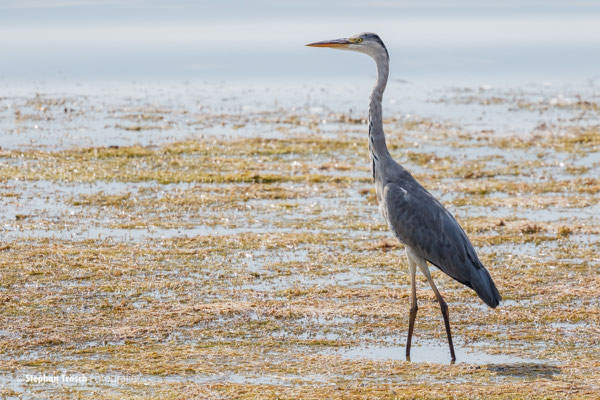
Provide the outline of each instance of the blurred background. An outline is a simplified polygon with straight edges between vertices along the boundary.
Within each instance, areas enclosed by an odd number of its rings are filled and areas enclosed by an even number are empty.
[[[1,0],[0,5],[0,85],[12,85],[17,83],[140,80],[228,80],[305,80],[357,77],[367,73],[375,76],[371,60],[348,53],[305,48],[307,42],[343,37],[366,31],[377,32],[387,45],[392,59],[392,79],[471,83],[506,82],[582,81],[595,78],[600,72],[600,1],[516,1],[490,2],[470,0],[454,1],[362,1],[352,0],[254,1],[230,0],[219,1],[163,0],[146,1],[52,0]]]

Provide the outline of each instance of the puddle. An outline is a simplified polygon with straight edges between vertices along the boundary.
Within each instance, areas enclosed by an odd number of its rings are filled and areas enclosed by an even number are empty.
[[[513,207],[495,206],[491,212],[494,217],[499,218],[513,218],[524,219],[533,221],[548,222],[568,221],[574,219],[586,219],[595,220],[600,213],[600,205],[592,205],[584,207],[574,208],[551,206],[541,209],[531,209],[523,207]],[[469,205],[469,206],[456,207],[456,214],[461,217],[486,217],[490,215],[490,207]]]
[[[548,325],[552,328],[553,328],[557,329],[561,331],[574,331],[578,329],[588,327],[589,323],[585,321],[581,321],[577,322],[553,322]]]
[[[240,289],[267,293],[278,292],[293,288],[323,287],[332,286],[359,287],[374,287],[375,285],[370,282],[370,277],[357,271],[332,273],[324,276],[303,276],[294,275],[290,277],[279,277],[275,280],[257,282],[242,285]]]
[[[476,365],[499,364],[530,363],[535,362],[539,364],[540,360],[534,360],[512,355],[500,354],[490,354],[476,348],[470,347],[462,347],[459,345],[455,345],[456,363],[474,364]],[[391,360],[400,361],[406,361],[405,350],[405,346],[366,345],[365,346],[341,349],[333,353],[349,359],[367,359],[379,361]],[[422,341],[418,340],[413,342],[411,350],[411,362],[420,363],[434,363],[449,364],[451,358],[449,348],[446,343],[445,346],[433,341]]]

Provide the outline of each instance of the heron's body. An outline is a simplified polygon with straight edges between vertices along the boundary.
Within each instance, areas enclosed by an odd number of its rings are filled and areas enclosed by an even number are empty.
[[[315,43],[308,46],[323,47],[333,47],[366,53],[375,59],[377,67],[377,81],[370,98],[369,115],[369,144],[371,167],[380,210],[389,227],[398,240],[405,246],[411,278],[411,305],[406,353],[409,359],[412,334],[417,311],[415,274],[418,266],[428,280],[442,309],[452,360],[455,356],[451,336],[447,306],[432,279],[427,262],[432,264],[454,279],[474,290],[487,305],[493,308],[499,304],[501,297],[489,273],[481,263],[470,241],[454,217],[445,209],[443,205],[418,183],[408,171],[392,159],[387,149],[382,120],[382,99],[389,73],[389,58],[387,50],[379,37],[371,33],[364,33],[351,38]]]

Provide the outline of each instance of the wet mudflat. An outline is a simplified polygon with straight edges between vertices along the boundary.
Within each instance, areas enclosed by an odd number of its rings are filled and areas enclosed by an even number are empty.
[[[419,276],[419,308],[411,363],[404,359],[409,303],[409,279],[402,247],[391,237],[378,212],[369,170],[364,115],[342,102],[328,110],[329,94],[305,88],[305,101],[294,109],[266,102],[250,108],[244,104],[257,93],[249,89],[239,98],[198,98],[187,92],[152,95],[18,94],[0,99],[5,142],[0,150],[0,211],[2,226],[0,248],[0,396],[30,398],[399,398],[596,398],[600,387],[600,100],[596,92],[533,87],[528,89],[450,88],[411,103],[390,103],[385,123],[390,152],[459,218],[505,299],[497,310],[488,309],[471,291],[437,271],[433,274],[449,305],[458,362],[451,366],[440,310],[424,278]],[[85,382],[27,382],[26,375],[85,376]],[[425,110],[423,116],[403,113],[402,108]],[[388,98],[395,99],[393,82]]]

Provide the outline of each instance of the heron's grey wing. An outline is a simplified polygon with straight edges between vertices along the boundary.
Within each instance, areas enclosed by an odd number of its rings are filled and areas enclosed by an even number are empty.
[[[483,268],[467,236],[454,218],[433,196],[420,186],[409,185],[406,189],[395,183],[388,183],[383,190],[384,209],[390,228],[401,242],[409,247],[418,255],[436,266],[451,277],[472,288],[473,270]]]

